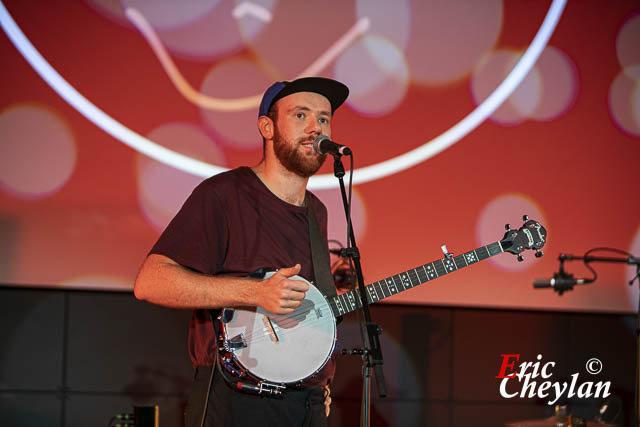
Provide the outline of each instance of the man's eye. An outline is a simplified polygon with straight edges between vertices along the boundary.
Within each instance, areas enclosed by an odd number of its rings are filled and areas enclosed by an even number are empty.
[[[306,118],[305,117],[304,113],[296,113],[296,117],[300,119]]]
[[[326,124],[328,123],[328,119],[324,118],[320,118],[319,121],[322,124]]]

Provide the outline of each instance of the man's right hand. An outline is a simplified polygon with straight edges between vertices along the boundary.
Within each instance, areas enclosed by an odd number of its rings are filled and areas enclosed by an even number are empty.
[[[301,306],[302,302],[309,287],[307,283],[299,280],[290,280],[289,278],[299,273],[301,268],[300,264],[296,264],[295,266],[287,268],[282,268],[258,285],[256,290],[258,294],[258,305],[268,311],[277,314],[288,314],[293,312],[297,307]]]

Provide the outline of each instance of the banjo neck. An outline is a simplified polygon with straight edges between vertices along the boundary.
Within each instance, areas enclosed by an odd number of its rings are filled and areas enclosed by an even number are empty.
[[[416,267],[365,286],[368,304],[374,303],[424,283],[438,278],[504,252],[503,242],[499,241],[478,248],[460,255],[447,257]],[[362,308],[362,303],[359,288],[355,289],[327,299],[333,313],[337,317]]]

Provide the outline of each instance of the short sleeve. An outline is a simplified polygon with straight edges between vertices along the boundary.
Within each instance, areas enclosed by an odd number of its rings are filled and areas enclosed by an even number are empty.
[[[203,183],[196,187],[167,227],[151,250],[149,254],[160,254],[168,257],[179,264],[186,267],[205,274],[213,275],[220,271],[225,258],[228,238],[227,222],[225,216],[225,210],[218,195],[212,187]]]

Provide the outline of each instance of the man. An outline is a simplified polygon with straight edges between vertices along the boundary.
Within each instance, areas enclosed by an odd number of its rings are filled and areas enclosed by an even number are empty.
[[[331,136],[331,122],[334,111],[348,98],[348,88],[341,83],[325,78],[303,78],[290,82],[277,82],[265,91],[259,110],[258,128],[263,138],[263,160],[253,168],[242,167],[215,176],[204,181],[196,188],[154,246],[139,272],[134,289],[136,298],[169,307],[194,309],[189,330],[189,352],[197,373],[187,407],[187,426],[211,425],[220,426],[255,425],[326,425],[330,401],[327,388],[336,367],[332,358],[316,376],[305,381],[301,389],[287,392],[282,399],[251,395],[230,388],[215,368],[216,344],[208,309],[257,306],[275,314],[288,314],[301,305],[309,286],[305,282],[288,279],[295,274],[314,281],[309,235],[308,206],[313,209],[327,247],[327,212],[324,206],[306,187],[308,180],[323,164],[324,157],[313,150],[312,143],[319,134]],[[246,276],[260,269],[279,271],[265,280],[251,279]]]

